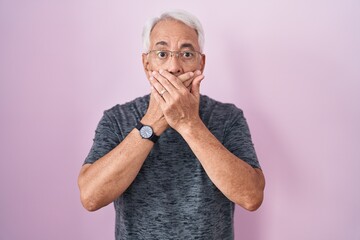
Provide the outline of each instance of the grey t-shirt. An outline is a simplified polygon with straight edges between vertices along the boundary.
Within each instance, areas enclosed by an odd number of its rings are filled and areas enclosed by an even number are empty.
[[[208,177],[200,163],[182,137],[174,130],[169,127],[160,137],[149,154],[136,178],[126,191],[114,201],[114,205],[116,213],[115,236],[116,240],[125,239],[223,239],[233,239],[233,225],[234,203],[227,199],[217,188]],[[255,168],[260,168],[251,138],[248,126],[241,110],[232,104],[224,104],[202,95],[200,102],[200,117],[211,132],[228,150]],[[137,124],[144,115],[148,106],[149,94],[124,104],[115,106],[105,112],[97,127],[93,145],[84,163],[93,163],[117,146]]]

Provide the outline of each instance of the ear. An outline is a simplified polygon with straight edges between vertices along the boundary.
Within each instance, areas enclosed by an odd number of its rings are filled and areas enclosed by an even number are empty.
[[[149,66],[148,55],[144,53],[142,55],[142,61],[145,73],[148,79],[149,79],[149,76],[150,78],[148,71],[149,73],[150,68],[149,70]]]
[[[201,61],[200,64],[200,69],[202,73],[203,73],[205,66],[206,58],[205,54],[203,54],[200,61]]]

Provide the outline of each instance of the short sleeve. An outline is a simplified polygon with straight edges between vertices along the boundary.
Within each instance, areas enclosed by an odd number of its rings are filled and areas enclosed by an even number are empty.
[[[260,168],[260,167],[251,137],[250,131],[246,120],[244,116],[242,111],[234,106],[233,107],[228,123],[226,127],[224,139],[224,145],[228,150],[241,159],[246,162],[254,168]]]
[[[119,134],[117,134],[111,120],[105,111],[103,116],[98,124],[98,125],[95,132],[95,136],[93,140],[93,144],[91,148],[89,153],[84,162],[84,164],[89,163],[93,163],[97,160],[105,155],[113,149],[120,143],[120,139]]]

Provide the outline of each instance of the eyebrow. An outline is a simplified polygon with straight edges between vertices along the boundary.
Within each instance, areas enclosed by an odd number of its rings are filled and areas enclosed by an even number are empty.
[[[190,48],[191,50],[195,50],[194,46],[190,43],[185,43],[181,45],[180,49],[186,48]]]
[[[168,44],[164,41],[159,41],[161,42],[157,42],[155,45],[155,46],[160,45],[164,46],[168,46]]]
[[[180,47],[180,49],[186,48],[190,48],[191,50],[195,50],[194,46],[190,43],[183,43]],[[163,41],[160,41],[156,43],[155,46],[161,45],[162,46],[169,46],[167,42]]]

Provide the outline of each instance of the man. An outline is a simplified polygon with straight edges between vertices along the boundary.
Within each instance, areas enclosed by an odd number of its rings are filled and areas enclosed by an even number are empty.
[[[203,32],[200,22],[187,12],[166,12],[159,18],[152,19],[144,28],[143,37],[144,45],[143,64],[146,75],[152,87],[151,94],[121,105],[117,105],[105,112],[97,128],[93,146],[81,170],[78,180],[82,203],[87,210],[94,211],[114,201],[116,216],[115,239],[233,239],[233,223],[234,203],[250,211],[256,210],[263,202],[264,178],[255,153],[246,121],[241,110],[230,104],[223,104],[199,93],[200,84],[204,77],[205,56],[202,52],[203,46]]]

